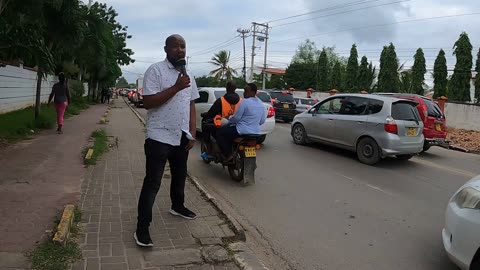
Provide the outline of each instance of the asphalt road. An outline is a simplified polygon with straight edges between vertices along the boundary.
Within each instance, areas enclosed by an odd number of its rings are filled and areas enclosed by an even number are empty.
[[[206,165],[201,161],[198,145],[192,152],[189,161],[189,169],[218,199],[233,207],[237,215],[255,227],[278,255],[285,259],[295,269],[395,269],[402,270],[407,269],[438,270],[457,269],[448,259],[444,252],[441,238],[446,204],[453,193],[465,182],[480,172],[480,156],[456,152],[434,147],[428,152],[409,161],[401,161],[394,159],[385,160],[374,167],[360,164],[353,153],[321,145],[301,146],[293,144],[290,134],[290,124],[277,123],[275,131],[267,137],[264,147],[258,152],[256,177],[257,181],[255,185],[243,187],[229,178],[228,172],[219,165]]]

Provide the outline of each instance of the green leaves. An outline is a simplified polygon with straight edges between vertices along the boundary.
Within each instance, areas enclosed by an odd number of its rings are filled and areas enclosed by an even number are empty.
[[[380,92],[393,92],[395,93],[400,91],[399,86],[399,78],[398,74],[399,66],[394,44],[392,43],[387,47],[385,45],[381,54],[380,63],[380,69],[378,78],[377,91]]]
[[[446,62],[445,52],[441,49],[435,61],[434,66],[434,71],[433,75],[434,79],[434,96],[432,97],[437,98],[443,96],[447,96],[448,75],[447,66],[447,60]]]
[[[359,65],[358,67],[358,55],[357,48],[355,44],[353,44],[350,52],[350,56],[348,62],[346,70],[345,83],[345,90],[349,92],[356,92],[358,89],[357,77]]]
[[[217,67],[217,68],[211,71],[209,75],[214,75],[215,79],[218,81],[225,79],[230,80],[237,74],[237,72],[229,66],[230,58],[230,52],[231,51],[221,50],[213,56],[209,62],[211,64]]]
[[[413,92],[419,95],[423,95],[424,93],[424,89],[423,87],[425,79],[426,67],[426,63],[423,51],[420,47],[419,50],[418,48],[414,57],[414,64],[412,68],[411,89],[410,88],[408,92]]]
[[[471,101],[470,94],[470,84],[472,76],[471,71],[473,63],[472,51],[472,47],[467,33],[463,32],[459,38],[456,42],[454,46],[454,54],[457,60],[451,80],[449,84],[449,98],[456,101],[463,101],[461,102]]]

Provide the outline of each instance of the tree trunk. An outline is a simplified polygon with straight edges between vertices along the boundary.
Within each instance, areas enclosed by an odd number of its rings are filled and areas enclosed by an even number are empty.
[[[41,99],[41,88],[43,76],[43,73],[40,68],[38,68],[37,73],[37,83],[36,90],[35,109],[35,119],[37,119],[40,113]]]

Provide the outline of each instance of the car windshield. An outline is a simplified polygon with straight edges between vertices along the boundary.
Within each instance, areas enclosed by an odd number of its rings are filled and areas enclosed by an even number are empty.
[[[428,116],[430,116],[438,118],[443,118],[443,114],[439,106],[432,101],[427,99],[423,99],[427,107]]]
[[[409,102],[396,102],[392,104],[392,116],[395,120],[414,121],[419,121],[421,120],[413,104]]]
[[[290,94],[286,94],[279,92],[273,92],[269,94],[274,98],[282,102],[294,103],[295,101],[292,95]]]
[[[263,102],[269,103],[271,102],[271,98],[269,94],[265,92],[257,92],[257,97]]]

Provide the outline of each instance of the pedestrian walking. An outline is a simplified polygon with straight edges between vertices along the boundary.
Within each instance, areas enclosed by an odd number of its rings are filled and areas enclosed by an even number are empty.
[[[50,104],[53,98],[55,106],[57,117],[57,133],[62,134],[63,132],[64,114],[67,107],[71,99],[69,90],[67,85],[65,81],[65,76],[63,72],[58,75],[59,82],[53,85],[51,93],[49,97],[48,104]]]
[[[189,150],[194,147],[196,132],[196,114],[194,100],[200,97],[195,80],[191,80],[185,69],[186,43],[183,37],[179,35],[172,35],[166,39],[164,49],[167,55],[165,60],[151,65],[144,74],[143,97],[144,106],[148,111],[146,125],[146,137],[144,148],[146,159],[146,174],[140,195],[138,206],[137,228],[134,237],[137,245],[149,247],[154,246],[149,231],[149,227],[152,220],[152,209],[157,194],[160,188],[166,162],[170,164],[171,176],[171,183],[170,192],[171,204],[170,214],[188,219],[196,219],[196,214],[184,206],[184,192],[187,173],[187,162]]]

